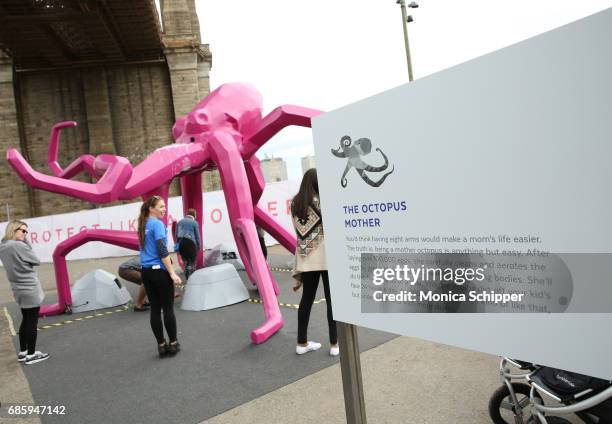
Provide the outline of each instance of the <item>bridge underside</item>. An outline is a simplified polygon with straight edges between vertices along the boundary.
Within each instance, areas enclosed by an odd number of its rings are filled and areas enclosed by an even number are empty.
[[[208,46],[200,43],[200,30],[194,0],[160,0],[161,20],[154,0],[0,0],[0,129],[0,222],[16,217],[22,218],[55,214],[96,207],[87,202],[31,188],[18,178],[4,157],[8,148],[17,148],[35,170],[48,174],[47,157],[49,132],[55,123],[68,120],[78,121],[78,127],[65,130],[62,136],[58,160],[64,167],[83,154],[109,154],[127,157],[135,166],[156,148],[173,143],[171,129],[176,118],[185,114],[202,98],[209,93],[209,75],[212,59]],[[220,188],[219,178],[204,179],[204,187]],[[179,186],[176,180],[171,186],[170,195],[179,195]],[[88,175],[82,174],[74,178],[90,183]]]
[[[17,72],[103,64],[114,64],[162,61],[164,57],[159,16],[153,0],[1,0],[0,5],[0,49],[4,50],[12,59]]]

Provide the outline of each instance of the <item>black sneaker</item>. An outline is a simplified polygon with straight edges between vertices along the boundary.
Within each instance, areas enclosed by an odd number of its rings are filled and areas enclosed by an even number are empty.
[[[172,356],[179,352],[180,350],[180,345],[177,341],[176,343],[170,343],[166,345],[166,351],[168,355]]]
[[[158,344],[158,353],[161,358],[167,354],[168,344],[166,341],[164,344]]]
[[[134,305],[133,307],[133,311],[136,312],[142,312],[147,311],[150,309],[149,306],[145,306],[144,303],[142,306]]]
[[[50,355],[48,353],[44,353],[37,350],[34,354],[26,356],[25,363],[27,365],[32,364],[43,361],[49,358]]]

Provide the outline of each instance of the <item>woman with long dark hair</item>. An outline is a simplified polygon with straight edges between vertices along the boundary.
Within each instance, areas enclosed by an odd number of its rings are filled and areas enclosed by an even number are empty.
[[[142,204],[138,221],[138,234],[140,246],[140,255],[142,270],[142,279],[150,305],[150,324],[158,344],[158,352],[160,356],[173,355],[179,352],[180,348],[177,338],[177,329],[174,311],[174,285],[181,285],[181,280],[175,272],[167,248],[167,228],[161,219],[166,213],[165,201],[159,196],[153,196]],[[165,328],[169,339],[165,341],[163,327]],[[163,310],[163,326],[161,317]]]
[[[44,298],[44,293],[36,272],[32,267],[40,265],[40,261],[34,252],[27,238],[28,226],[24,221],[14,220],[8,223],[5,229],[5,234],[0,245],[0,256],[13,292],[15,300],[22,312],[22,320],[19,330],[19,338],[20,350],[17,356],[19,362],[24,362],[27,366],[48,359],[50,355],[36,350],[37,330],[38,317],[41,303]]]
[[[307,339],[307,329],[311,310],[317,290],[320,278],[322,277],[326,302],[330,344],[330,355],[336,356],[340,353],[337,343],[337,335],[336,324],[333,318],[326,259],[322,218],[320,209],[318,183],[316,171],[314,168],[308,170],[303,177],[299,191],[292,201],[291,206],[292,221],[298,238],[295,256],[295,263],[293,274],[298,283],[294,288],[296,292],[301,286],[303,290],[298,312],[298,332],[296,354],[302,354],[319,349],[321,344]]]

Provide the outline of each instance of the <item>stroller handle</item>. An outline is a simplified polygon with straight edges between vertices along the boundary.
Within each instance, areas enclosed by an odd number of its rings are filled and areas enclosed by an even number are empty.
[[[517,365],[516,363],[508,358],[502,357],[500,364],[500,371],[504,378],[508,379],[519,380],[525,380],[536,371],[531,371],[524,369],[522,373],[513,373],[506,371],[507,364]]]

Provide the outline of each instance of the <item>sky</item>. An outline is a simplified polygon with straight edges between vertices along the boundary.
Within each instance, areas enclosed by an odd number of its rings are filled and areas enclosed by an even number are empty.
[[[292,104],[329,111],[371,96],[408,82],[408,76],[400,6],[393,0],[311,0],[307,1],[279,0],[256,1],[236,0],[195,0],[200,21],[202,42],[209,44],[213,59],[210,76],[211,90],[226,82],[242,81],[252,83],[263,94],[265,114],[281,104]],[[424,77],[611,7],[612,0],[421,0],[417,9],[407,9],[415,20],[408,26],[411,54],[415,79]],[[310,128],[287,128],[270,140],[258,155],[261,159],[266,154],[284,158],[287,162],[289,179],[301,178],[300,157],[314,153]]]

